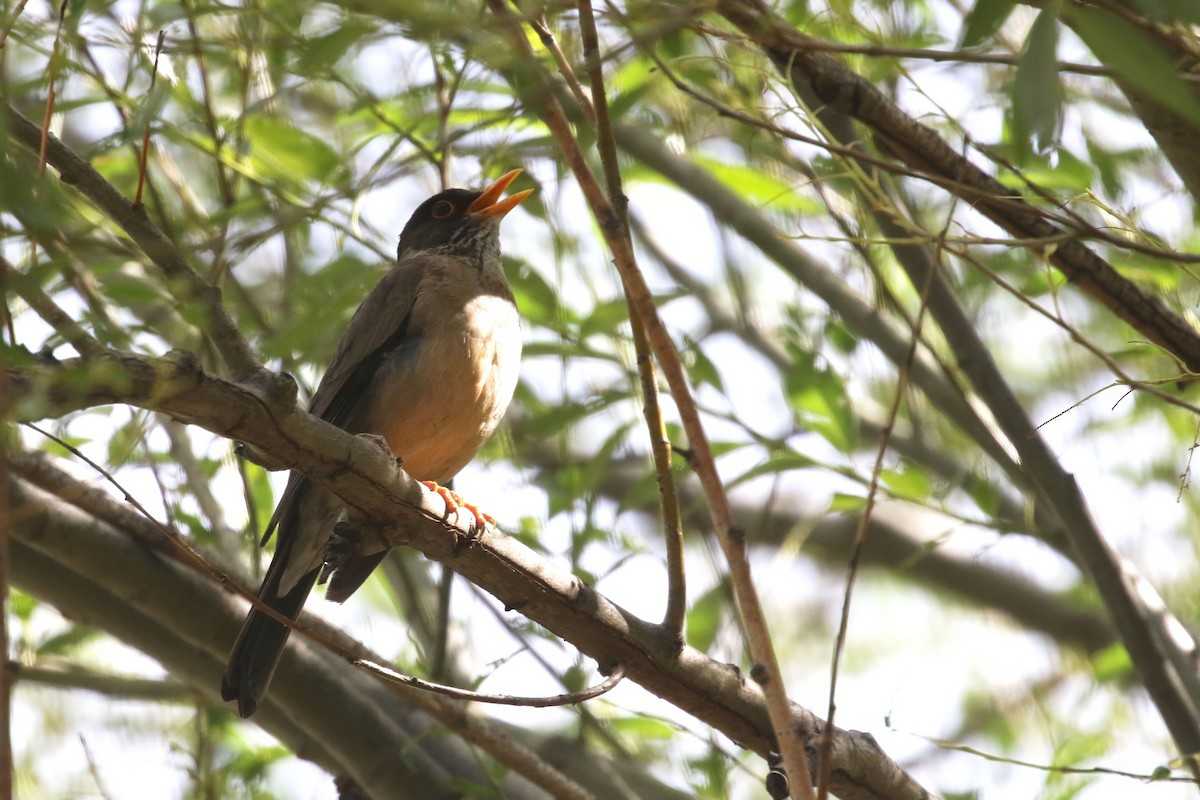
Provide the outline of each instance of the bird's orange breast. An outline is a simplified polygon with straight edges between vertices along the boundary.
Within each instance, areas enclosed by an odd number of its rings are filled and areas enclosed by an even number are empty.
[[[475,455],[495,429],[512,398],[518,376],[521,345],[519,321],[512,301],[491,295],[477,295],[452,311],[453,319],[442,319],[435,325],[422,324],[424,320],[413,318],[413,334],[419,338],[401,362],[384,362],[374,382],[373,395],[358,428],[384,436],[393,452],[402,459],[402,466],[413,478],[448,483]]]

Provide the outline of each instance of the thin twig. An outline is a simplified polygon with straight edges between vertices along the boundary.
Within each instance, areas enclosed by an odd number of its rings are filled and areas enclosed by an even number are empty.
[[[672,465],[671,444],[666,431],[654,362],[644,322],[625,290],[643,399],[643,412],[648,431],[661,501],[668,577],[667,604],[662,624],[682,639],[687,607],[686,576],[681,516]],[[590,83],[597,142],[609,198],[620,222],[620,235],[632,250],[629,226],[628,201],[624,191],[609,112],[593,9],[590,0],[579,0],[579,15],[585,62]]]
[[[544,708],[578,704],[609,692],[625,678],[625,668],[618,663],[601,683],[580,691],[545,697],[523,697],[486,694],[444,685],[400,673],[369,660],[356,658],[351,660],[352,664],[387,682],[467,701],[510,706]]]
[[[1016,54],[975,52],[968,50],[939,50],[923,48],[909,48],[872,44],[861,45],[822,40],[815,40],[812,49],[825,52],[939,62],[990,64],[1015,67],[1020,65],[1021,55]],[[1096,77],[1113,77],[1118,74],[1109,67],[1071,62],[1057,62],[1055,68],[1058,73],[1070,73]],[[747,38],[706,24],[697,24],[690,26],[695,32],[721,39],[746,43]],[[1187,80],[1199,80],[1200,76],[1184,76]]]
[[[1156,385],[1177,384],[1189,376],[1181,374],[1153,380],[1142,380],[1133,377],[1126,372],[1111,355],[1085,337],[1058,314],[1049,311],[967,250],[946,246],[944,249],[975,268],[1015,299],[1067,333],[1071,340],[1077,343],[1105,365],[1117,378],[1113,385],[1121,385],[1150,394],[1159,400],[1187,411],[1200,417],[1200,405],[1189,402],[1174,394],[1158,389]],[[1041,428],[1045,421],[1036,427]]]
[[[539,36],[543,45],[552,56],[560,73],[571,90],[588,122],[595,125],[595,111],[591,100],[575,73],[574,69],[547,23],[546,19],[543,15],[529,21],[530,26]]]
[[[48,90],[38,151],[38,174],[43,174],[47,161],[47,147],[51,120],[56,97],[55,85],[59,68],[62,29],[69,0],[62,0],[60,5],[55,37],[49,61],[47,78]]]
[[[932,270],[921,290],[920,306],[913,324],[908,355],[899,368],[895,390],[881,434],[864,506],[859,516],[852,551],[848,564],[843,599],[831,667],[828,711],[827,715],[828,729],[833,728],[836,709],[836,692],[841,658],[847,634],[852,596],[877,494],[884,461],[901,405],[907,389],[909,374],[918,349],[934,274]],[[832,775],[832,737],[827,732],[822,734],[820,748],[818,800],[827,800]]]
[[[146,164],[150,141],[152,125],[151,115],[147,114],[146,121],[139,158],[139,170],[134,202],[134,206],[140,208],[142,204],[142,197],[146,174]],[[153,64],[147,98],[148,103],[154,103],[153,94],[157,79],[159,59],[166,36],[166,29],[160,29],[155,46]]]
[[[490,613],[495,623],[507,633],[520,647],[520,651],[537,663],[547,675],[565,688],[568,688],[563,673],[554,667],[550,662],[529,639],[529,634],[508,618],[490,596],[474,584],[468,583],[468,588]],[[613,734],[612,730],[592,713],[587,705],[580,705],[577,710],[583,720],[591,724],[607,748],[619,758],[629,758],[633,757],[624,743]]]
[[[451,187],[450,163],[451,159],[451,145],[449,137],[449,117],[452,110],[451,97],[436,49],[430,45],[430,57],[433,69],[435,90],[434,94],[437,104],[437,154],[436,165],[438,170],[440,186],[443,191]]]
[[[549,77],[536,60],[519,20],[503,0],[488,0],[489,9],[508,27],[509,41],[524,58],[523,77],[534,79],[532,88],[513,82],[523,92],[527,108],[536,112],[547,126],[574,175],[607,243],[624,283],[630,303],[645,324],[648,337],[672,393],[693,455],[692,462],[707,499],[714,529],[724,551],[752,655],[751,677],[763,688],[767,713],[796,798],[813,796],[803,741],[794,724],[789,700],[750,569],[744,531],[736,524],[684,369],[654,301],[618,215],[594,177],[584,155],[572,133],[570,123],[552,88]]]
[[[213,156],[212,161],[223,208],[227,210],[234,205],[236,198],[235,182],[238,174],[234,171],[232,179],[223,162],[221,156],[225,138],[221,133],[214,106],[212,90],[207,61],[201,42],[193,0],[180,0],[185,15],[192,49],[193,60],[196,65],[199,79],[204,120],[211,142]],[[213,245],[211,272],[212,280],[215,285],[221,285],[230,268],[230,262],[224,257],[229,232],[234,216],[226,213],[223,217]]]
[[[13,12],[11,17],[0,32],[0,50],[6,46],[6,40],[18,21],[24,9],[27,4],[28,0],[19,0]]]
[[[78,737],[85,756],[89,771],[96,785],[96,791],[103,800],[112,800],[112,796],[108,791],[103,782],[98,765],[83,733],[79,733]]]
[[[1103,767],[1086,767],[1088,768],[1041,764],[988,753],[972,747],[937,738],[915,734],[939,748],[966,753],[988,761],[1064,775],[1103,775],[1128,778],[1144,783],[1185,783],[1196,785],[1198,781],[1193,777],[1163,775],[1156,771],[1152,773],[1135,773]]]

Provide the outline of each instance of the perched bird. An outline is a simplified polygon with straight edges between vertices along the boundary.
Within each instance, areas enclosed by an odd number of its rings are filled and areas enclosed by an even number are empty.
[[[500,199],[521,170],[510,171],[481,192],[450,188],[428,199],[417,208],[401,233],[396,264],[378,283],[356,311],[308,408],[311,413],[350,432],[382,435],[408,474],[438,490],[467,464],[493,432],[509,404],[516,386],[522,344],[518,313],[500,261],[499,226],[503,217],[533,192],[528,189]],[[344,505],[334,494],[294,470],[262,541],[278,530],[277,548],[257,596],[283,616],[296,619],[321,570],[330,537]],[[222,681],[222,698],[237,701],[240,716],[250,717],[265,694],[291,629],[252,608],[233,647]],[[333,573],[326,597],[339,603],[356,591],[387,553],[346,558]]]

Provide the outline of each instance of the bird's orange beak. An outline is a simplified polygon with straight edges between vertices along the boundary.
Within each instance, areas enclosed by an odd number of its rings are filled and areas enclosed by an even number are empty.
[[[533,193],[533,189],[523,190],[503,199],[501,197],[506,189],[523,170],[519,168],[506,173],[493,183],[484,189],[480,195],[467,209],[467,213],[476,213],[484,216],[501,218],[513,209]]]

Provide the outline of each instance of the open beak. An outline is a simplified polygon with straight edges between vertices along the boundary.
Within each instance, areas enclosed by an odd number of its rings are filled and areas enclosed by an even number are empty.
[[[493,183],[484,189],[478,198],[468,207],[467,212],[488,217],[502,218],[533,193],[533,189],[522,190],[504,199],[500,199],[506,189],[523,170],[519,168],[506,173]]]

